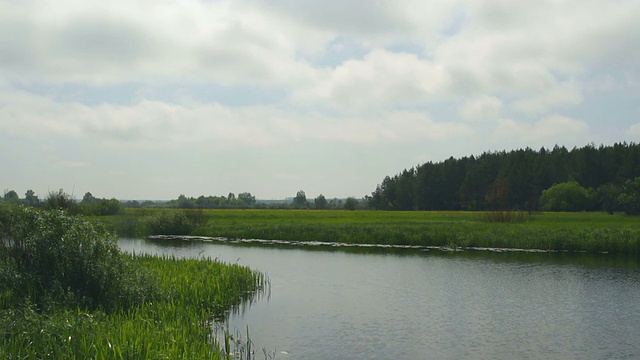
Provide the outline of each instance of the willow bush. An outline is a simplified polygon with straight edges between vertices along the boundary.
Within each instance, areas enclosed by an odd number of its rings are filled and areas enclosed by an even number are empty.
[[[0,293],[6,302],[29,302],[40,307],[61,304],[65,306],[75,306],[110,309],[116,306],[139,302],[153,293],[153,282],[146,278],[142,271],[133,271],[131,261],[122,256],[115,239],[103,228],[83,218],[73,216],[62,210],[43,211],[27,207],[14,207],[2,210],[0,218],[0,264]]]

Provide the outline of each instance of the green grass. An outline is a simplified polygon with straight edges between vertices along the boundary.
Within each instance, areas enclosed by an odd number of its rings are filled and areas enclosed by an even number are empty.
[[[257,291],[268,284],[263,275],[236,264],[226,264],[208,259],[180,259],[147,255],[140,256],[123,254],[119,249],[114,238],[100,226],[83,218],[72,216],[62,211],[43,211],[22,207],[0,208],[0,359],[229,359],[220,348],[212,328],[215,321],[242,303],[252,300]]]
[[[610,215],[603,213],[536,213],[529,216],[521,223],[486,222],[484,212],[447,212],[443,211],[427,212],[410,211],[404,212],[370,211],[264,210],[205,210],[196,212],[192,211],[192,216],[199,219],[190,235],[216,236],[236,238],[301,241],[305,242],[314,241],[367,244],[481,247],[491,247],[621,253],[635,255],[640,254],[640,218],[621,215]],[[111,226],[116,229],[118,222],[136,223],[136,236],[152,235],[144,220],[155,213],[152,209],[143,212],[129,211],[123,217],[111,219]]]
[[[159,298],[125,309],[116,309],[112,311],[89,311],[79,308],[68,309],[63,307],[43,311],[29,304],[6,308],[0,312],[0,359],[41,359],[45,358],[68,359],[220,359],[226,358],[212,335],[212,320],[231,308],[251,299],[253,293],[257,288],[266,285],[263,275],[241,266],[225,264],[207,259],[180,259],[145,255],[132,258],[136,266],[151,272],[158,282],[161,292]]]

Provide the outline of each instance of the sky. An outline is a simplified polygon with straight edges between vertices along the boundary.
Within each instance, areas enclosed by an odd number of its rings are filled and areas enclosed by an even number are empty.
[[[86,191],[99,198],[138,199],[175,199],[181,194],[192,197],[248,192],[260,199],[282,199],[303,190],[309,199],[323,193],[327,198],[369,195],[384,178],[420,164],[493,151],[560,146],[611,145],[617,142],[639,142],[640,127],[640,0],[597,0],[391,0],[387,1],[325,0],[138,0],[134,1],[0,0],[0,188],[23,194],[31,188],[42,198],[60,188],[80,199]]]

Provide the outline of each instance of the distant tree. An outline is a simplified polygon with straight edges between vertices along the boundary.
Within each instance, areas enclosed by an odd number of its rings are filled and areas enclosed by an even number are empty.
[[[227,200],[228,204],[232,205],[235,204],[236,200],[236,197],[234,193],[230,192],[227,197]]]
[[[307,202],[306,195],[304,191],[300,190],[301,191],[298,191],[294,199],[293,200],[293,206],[296,208],[306,208],[307,206]]]
[[[188,198],[184,195],[182,194],[178,197],[177,202],[177,207],[180,208],[191,208],[195,207],[195,199],[191,198]]]
[[[255,196],[248,192],[244,192],[239,194],[238,193],[237,201],[241,203],[240,205],[248,206],[252,206],[254,205],[256,201]]]
[[[328,202],[324,195],[320,194],[319,196],[314,199],[315,210],[316,209],[320,210],[327,209],[328,205]]]
[[[25,194],[25,204],[29,206],[38,206],[39,204],[39,200],[37,196],[33,190],[29,189]]]
[[[582,211],[588,209],[589,196],[588,191],[577,182],[575,181],[569,181],[567,182],[553,185],[550,189],[544,190],[540,199],[540,205],[544,211]]]
[[[594,189],[592,199],[582,206],[584,210],[610,210],[616,203],[610,195],[604,196],[610,200],[602,201],[602,193],[598,192],[599,187],[608,184],[621,185],[640,176],[640,144],[617,143],[612,146],[597,147],[593,144],[570,150],[563,146],[556,145],[551,149],[541,148],[538,152],[529,148],[510,151],[486,152],[478,156],[472,156],[456,159],[452,157],[437,163],[430,162],[402,171],[394,176],[386,176],[367,199],[369,208],[381,210],[456,210],[461,209],[474,210],[495,209],[504,207],[533,210],[541,208],[540,198],[543,190],[551,188],[555,184],[559,184],[574,180],[586,189]],[[623,195],[622,200],[629,200]]]
[[[344,209],[349,210],[356,210],[356,209],[358,205],[358,200],[352,197],[348,197],[345,201],[344,205]]]
[[[618,199],[621,194],[621,188],[616,185],[611,183],[607,183],[598,187],[595,192],[594,196],[595,196],[594,202],[597,208],[612,214],[619,209],[619,204]]]
[[[116,215],[122,213],[124,210],[124,206],[118,199],[113,198],[111,199],[100,199],[96,201],[97,208],[95,211],[94,215],[104,216],[109,215]]]
[[[140,202],[136,200],[129,200],[124,203],[125,207],[134,208],[140,208],[141,206]]]
[[[343,201],[337,198],[330,199],[328,207],[331,209],[341,209],[343,205]]]
[[[5,202],[13,204],[18,204],[20,201],[20,199],[18,195],[14,190],[9,190],[11,191],[5,191],[3,198]]]
[[[65,193],[63,189],[59,189],[58,192],[50,192],[44,202],[44,207],[47,209],[65,210],[71,213],[77,212],[77,205],[75,201],[70,194]]]
[[[621,207],[625,212],[626,214],[633,215],[640,215],[640,177],[636,177],[634,180],[630,180],[626,181],[624,186],[623,191],[618,197],[618,201]]]
[[[84,194],[82,201],[82,203],[91,203],[97,200],[96,199],[91,193],[92,192],[88,192]]]
[[[485,197],[485,201],[490,208],[494,210],[507,210],[510,208],[509,203],[510,190],[507,183],[503,177],[497,177],[491,185]]]

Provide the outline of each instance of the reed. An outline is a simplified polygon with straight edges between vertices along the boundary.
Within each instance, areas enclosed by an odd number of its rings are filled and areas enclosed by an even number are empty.
[[[161,291],[156,299],[128,308],[121,308],[110,312],[73,308],[56,307],[43,311],[30,304],[3,309],[0,315],[0,358],[13,359],[37,359],[41,358],[74,359],[84,358],[107,359],[221,359],[227,358],[213,334],[213,322],[232,309],[254,300],[255,290],[269,286],[263,275],[242,266],[225,264],[207,259],[182,259],[145,255],[130,257],[136,265],[148,270],[156,276]]]
[[[277,210],[204,210],[202,223],[189,235],[217,236],[252,239],[337,242],[359,244],[444,246],[468,246],[600,252],[640,255],[640,223],[637,217],[599,213],[544,213],[500,215],[500,221],[487,221],[485,213],[477,212],[359,211]],[[138,235],[151,235],[150,231]]]
[[[225,359],[230,358],[221,350],[213,331],[213,324],[232,310],[254,300],[258,290],[268,287],[268,282],[262,274],[236,264],[226,264],[208,258],[198,259],[183,259],[145,255],[127,255],[112,247],[107,234],[96,230],[90,222],[61,212],[45,212],[12,208],[11,213],[1,212],[0,283],[0,359],[85,359]],[[96,302],[81,300],[91,292],[86,282],[68,282],[66,272],[77,268],[96,276],[119,275],[118,282],[108,279],[88,284],[105,290],[107,295],[114,293],[112,286],[119,290],[128,289],[124,294]],[[15,263],[24,257],[33,264],[29,256],[39,260],[42,253],[57,257],[54,262],[35,266],[55,265],[51,274],[43,274]],[[118,273],[104,273],[109,266],[115,266]],[[88,249],[89,253],[77,252],[75,247]]]

